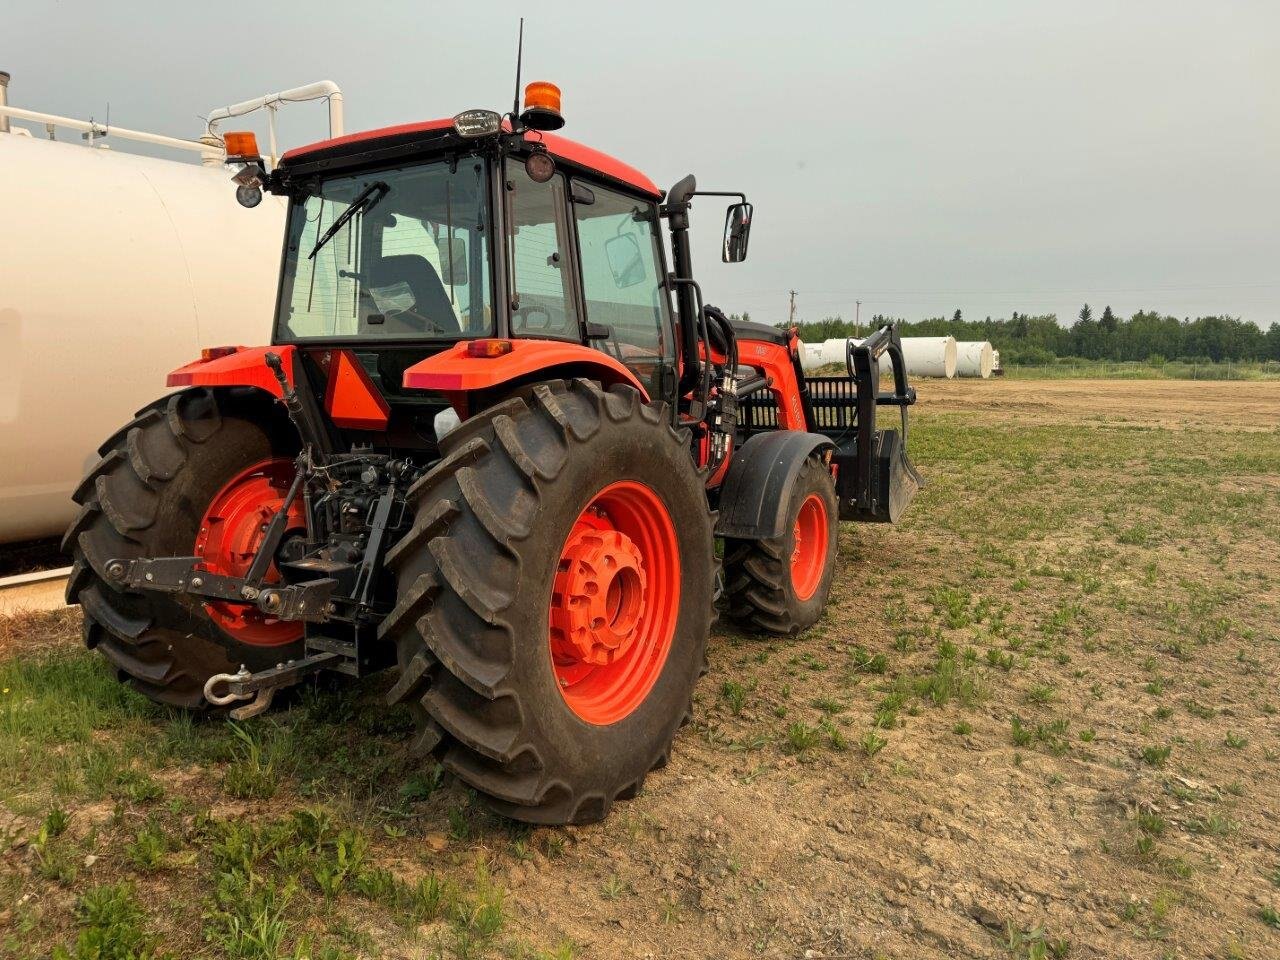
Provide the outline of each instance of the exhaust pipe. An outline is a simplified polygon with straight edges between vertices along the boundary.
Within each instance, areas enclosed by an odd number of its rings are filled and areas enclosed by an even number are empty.
[[[8,106],[7,91],[11,75],[8,72],[0,71],[0,107]],[[10,122],[7,114],[0,114],[0,133],[6,133],[10,132]]]

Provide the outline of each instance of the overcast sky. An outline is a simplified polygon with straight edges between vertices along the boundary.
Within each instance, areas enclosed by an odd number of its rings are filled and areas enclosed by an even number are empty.
[[[1226,312],[1269,325],[1280,313],[1280,2],[1112,0],[1108,2],[959,2],[520,4],[502,2],[180,3],[9,0],[3,20],[0,67],[12,73],[11,103],[31,109],[102,120],[109,100],[112,123],[180,136],[198,136],[201,115],[213,107],[317,79],[335,79],[345,92],[348,131],[511,104],[517,17],[526,15],[525,80],[549,79],[562,86],[567,135],[622,157],[666,187],[691,170],[705,189],[744,189],[757,207],[749,261],[728,267],[717,260],[723,205],[708,198],[695,204],[695,269],[710,302],[769,322],[785,319],[790,288],[802,319],[877,312],[915,318],[962,310],[967,318],[1051,312],[1073,320],[1083,301],[1126,314],[1145,306],[1183,317]],[[283,144],[309,142],[325,134],[325,109],[313,103],[282,114]]]

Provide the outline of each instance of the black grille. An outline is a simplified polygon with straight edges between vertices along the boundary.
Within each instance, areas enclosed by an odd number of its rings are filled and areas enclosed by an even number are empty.
[[[839,435],[856,426],[856,390],[854,382],[849,377],[835,376],[831,377],[806,377],[805,381],[809,394],[809,400],[814,419],[814,429],[821,433]],[[754,433],[778,429],[778,414],[777,403],[771,391],[761,390],[742,401],[739,429],[740,439],[744,440]]]
[[[755,433],[777,429],[778,423],[777,405],[772,393],[766,390],[762,390],[743,400],[740,406],[740,414],[738,430],[739,437],[743,439]]]
[[[805,377],[810,396],[810,404],[815,422],[815,430],[822,432],[848,430],[856,424],[856,388],[852,378],[835,376],[837,377]]]

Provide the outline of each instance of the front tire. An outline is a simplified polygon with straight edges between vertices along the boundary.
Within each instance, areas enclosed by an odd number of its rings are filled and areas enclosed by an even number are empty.
[[[397,578],[399,602],[379,630],[396,641],[401,674],[388,699],[409,704],[421,724],[415,752],[440,751],[445,767],[480,792],[497,811],[515,819],[544,824],[585,823],[604,818],[615,800],[634,796],[649,771],[666,762],[675,733],[690,713],[693,687],[703,668],[714,590],[713,523],[701,480],[690,458],[688,440],[671,427],[664,407],[646,405],[630,387],[604,391],[586,380],[540,384],[468,420],[444,440],[444,459],[410,491],[415,526],[387,555]]]
[[[818,621],[826,608],[834,575],[838,535],[838,507],[831,475],[819,459],[810,456],[801,469],[790,491],[784,531],[777,537],[757,540],[727,540],[725,546],[725,577],[729,617],[750,631],[786,636],[798,634]]]

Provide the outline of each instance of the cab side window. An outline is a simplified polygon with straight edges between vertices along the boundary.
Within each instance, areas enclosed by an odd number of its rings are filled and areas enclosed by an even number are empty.
[[[579,331],[570,265],[567,261],[567,251],[572,249],[567,218],[563,176],[557,174],[546,183],[537,183],[530,178],[521,163],[509,163],[507,167],[508,198],[511,205],[509,251],[513,303],[511,309],[511,331],[514,336],[547,336],[579,340]]]
[[[575,185],[574,206],[587,322],[607,328],[607,339],[592,341],[632,369],[654,397],[662,396],[661,368],[673,361],[668,299],[662,282],[657,208],[652,202],[638,200],[599,186]]]

